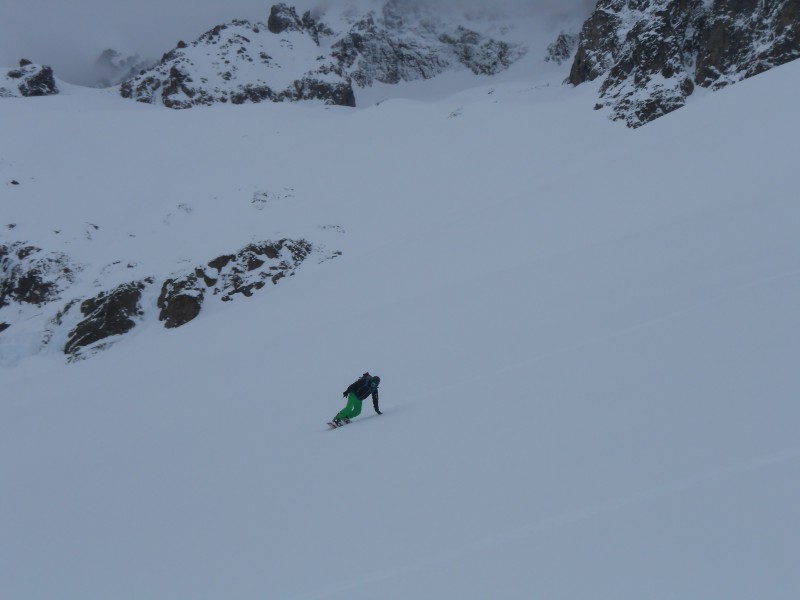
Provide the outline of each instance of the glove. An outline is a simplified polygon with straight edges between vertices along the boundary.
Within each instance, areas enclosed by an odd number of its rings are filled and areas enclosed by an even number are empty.
[[[348,394],[347,390],[346,392],[345,390],[343,393],[343,398],[347,398]]]

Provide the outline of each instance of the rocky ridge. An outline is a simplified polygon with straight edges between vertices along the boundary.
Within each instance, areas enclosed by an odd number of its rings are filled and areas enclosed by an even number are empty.
[[[331,105],[356,106],[353,86],[366,87],[376,82],[391,84],[435,77],[447,70],[467,68],[476,74],[492,75],[506,69],[526,52],[524,47],[499,40],[460,25],[448,24],[434,17],[429,9],[397,0],[387,0],[380,9],[358,16],[350,14],[339,24],[339,32],[310,12],[299,15],[295,8],[282,3],[273,6],[266,24],[239,20],[214,27],[192,43],[179,42],[176,48],[165,54],[157,66],[134,77],[121,85],[120,92],[123,97],[174,108],[183,108],[229,102],[234,104],[310,100],[318,100]]]
[[[282,279],[292,276],[305,261],[313,257],[322,262],[338,256],[338,251],[331,252],[304,239],[285,239],[252,243],[233,253],[219,256],[193,269],[179,271],[165,278],[147,277],[102,289],[102,281],[95,281],[94,286],[101,286],[101,291],[84,296],[75,295],[79,273],[85,268],[62,253],[49,253],[22,242],[7,243],[0,246],[0,335],[13,334],[16,327],[35,318],[46,323],[39,335],[39,350],[55,345],[72,361],[86,358],[108,347],[140,323],[149,319],[158,319],[168,328],[181,327],[198,316],[203,306],[213,298],[227,303],[239,297],[249,297],[269,284],[278,284]]]
[[[597,109],[607,107],[613,120],[623,120],[629,127],[638,127],[683,106],[696,87],[718,89],[800,57],[800,3],[792,0],[599,0],[595,10],[581,30],[578,47],[568,79],[573,86],[603,77]]]

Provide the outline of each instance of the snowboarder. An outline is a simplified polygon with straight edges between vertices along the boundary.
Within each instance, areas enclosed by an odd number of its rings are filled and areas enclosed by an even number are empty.
[[[367,371],[358,380],[353,383],[343,392],[343,397],[347,398],[347,405],[336,416],[332,422],[335,426],[339,426],[350,421],[349,420],[361,414],[362,402],[371,394],[375,411],[379,416],[383,413],[379,410],[378,395],[378,386],[380,382],[380,377],[371,375]]]

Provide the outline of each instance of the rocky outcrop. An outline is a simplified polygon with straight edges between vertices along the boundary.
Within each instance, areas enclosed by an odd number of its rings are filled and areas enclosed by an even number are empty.
[[[279,95],[279,100],[299,101],[306,100],[320,100],[328,104],[351,107],[356,105],[355,95],[350,81],[336,82],[328,82],[312,77],[307,77],[294,81],[292,86]]]
[[[475,31],[459,26],[453,34],[441,34],[438,39],[448,47],[458,61],[477,75],[495,75],[506,69],[524,54],[524,50],[517,46],[513,46],[505,42],[487,38]]]
[[[179,43],[177,47],[163,56],[159,64],[123,83],[120,88],[120,95],[141,102],[159,104],[176,109],[230,102],[234,104],[307,100],[320,100],[326,104],[354,106],[354,97],[348,76],[318,69],[316,58],[306,60],[306,69],[295,74],[294,79],[272,55],[294,47],[291,41],[277,38],[270,28],[282,34],[293,33],[309,46],[317,44],[320,36],[328,31],[308,14],[298,18],[294,9],[284,8],[278,11],[273,7],[269,26],[240,20],[214,27],[191,44]]]
[[[305,30],[305,26],[303,22],[297,14],[295,7],[290,7],[283,3],[271,6],[270,14],[267,23],[267,27],[270,32],[274,34],[280,34],[289,31],[294,31],[301,32]],[[310,19],[310,13],[307,14]]]
[[[182,43],[164,55],[157,66],[133,77],[121,85],[120,92],[123,97],[174,108],[182,108],[228,102],[233,104],[315,100],[331,105],[355,106],[354,86],[366,87],[376,82],[391,84],[434,77],[447,70],[467,68],[477,75],[494,75],[506,69],[525,53],[525,49],[462,26],[448,26],[432,18],[424,4],[395,0],[387,0],[379,10],[348,18],[346,29],[338,33],[309,12],[299,15],[295,8],[280,3],[272,7],[266,24],[238,20],[215,27],[190,44]]]
[[[554,62],[559,65],[570,60],[575,52],[578,42],[578,35],[569,33],[563,32],[557,36],[555,41],[548,46],[547,53],[545,57],[545,62]]]
[[[384,4],[380,17],[372,11],[355,22],[350,31],[332,46],[332,54],[338,69],[349,74],[357,85],[364,87],[372,85],[375,81],[388,84],[432,78],[448,70],[465,67],[477,75],[494,75],[506,69],[525,54],[525,48],[490,38],[478,32],[459,25],[451,30],[435,25],[421,6],[391,0]]]
[[[135,326],[138,319],[144,314],[141,305],[142,292],[148,284],[152,284],[152,280],[145,280],[121,285],[107,292],[103,292],[92,298],[83,301],[80,305],[80,311],[84,318],[69,333],[69,338],[64,348],[64,353],[74,358],[78,357],[91,347],[98,349],[98,343],[108,339],[128,332]]]
[[[705,26],[694,37],[699,48],[694,76],[696,84],[716,89],[744,78],[759,74],[775,66],[800,58],[800,3],[795,0],[717,0]]]
[[[0,309],[14,302],[39,306],[59,299],[63,290],[74,282],[75,275],[82,268],[64,254],[55,252],[47,253],[36,247],[22,242],[16,242],[11,244],[0,244]]]
[[[275,284],[285,277],[293,275],[298,267],[314,252],[313,246],[305,240],[284,239],[274,242],[252,243],[234,254],[220,256],[186,274],[165,280],[158,300],[159,318],[167,328],[179,327],[198,316],[206,296],[218,297],[223,302],[233,301],[237,295],[249,297],[270,282]],[[333,253],[322,258],[331,258],[339,254]]]
[[[22,241],[0,244],[0,332],[12,327],[26,336],[41,339],[40,350],[50,345],[63,351],[70,361],[86,358],[108,347],[144,320],[157,318],[168,328],[179,327],[195,319],[209,301],[228,303],[247,297],[294,274],[310,257],[321,262],[340,256],[340,251],[331,252],[306,240],[284,238],[279,240],[252,243],[231,254],[221,255],[188,271],[183,271],[166,278],[146,277],[117,286],[119,281],[127,281],[120,269],[136,267],[135,263],[116,261],[89,275],[88,269],[58,252],[48,252]],[[283,195],[271,193],[273,198],[291,197],[289,187]],[[157,305],[157,313],[147,307]],[[87,286],[94,291],[81,293]]]
[[[0,97],[10,97],[14,96],[31,97],[54,95],[59,93],[52,68],[48,66],[36,65],[23,58],[19,64],[19,68],[8,71],[4,77],[0,78]]]
[[[168,279],[163,283],[157,304],[160,310],[159,320],[163,322],[166,328],[174,328],[179,327],[191,321],[199,315],[205,295],[204,286],[201,284],[197,272],[184,276]]]
[[[249,297],[269,283],[275,284],[285,277],[293,275],[299,266],[315,252],[313,246],[305,240],[283,239],[275,242],[265,242],[250,244],[234,254],[220,256],[188,273],[169,278],[163,282],[157,302],[160,321],[168,328],[180,327],[198,316],[207,297],[217,297],[224,302],[230,302],[238,296]],[[141,281],[128,283],[81,302],[80,311],[84,318],[70,331],[63,351],[74,359],[83,357],[106,346],[113,337],[123,335],[132,329],[144,314],[141,304],[143,291],[155,282],[153,278]],[[64,307],[57,318],[61,323],[75,302]],[[339,254],[321,255],[323,260]]]
[[[595,11],[582,28],[578,47],[568,80],[573,86],[603,77],[598,108],[609,107],[612,120],[624,120],[629,127],[638,127],[682,106],[696,86],[717,89],[800,57],[800,4],[792,0],[599,0]]]

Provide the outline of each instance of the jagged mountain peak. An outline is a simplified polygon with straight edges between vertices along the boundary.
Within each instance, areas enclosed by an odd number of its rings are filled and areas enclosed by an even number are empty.
[[[158,65],[125,82],[119,89],[123,97],[179,109],[228,102],[239,104],[244,102],[318,100],[329,104],[355,106],[354,86],[365,88],[377,82],[390,84],[434,77],[448,70],[468,69],[476,74],[493,75],[506,69],[525,54],[526,48],[520,44],[497,39],[472,22],[470,28],[461,22],[438,18],[431,8],[421,4],[389,0],[375,10],[357,13],[350,9],[315,14],[309,11],[300,14],[295,7],[282,3],[272,6],[266,24],[237,20],[214,27],[191,43],[180,42],[177,47],[164,55]]]

